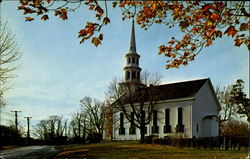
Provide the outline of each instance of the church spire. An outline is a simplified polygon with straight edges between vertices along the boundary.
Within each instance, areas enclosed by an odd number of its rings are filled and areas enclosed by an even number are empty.
[[[125,75],[125,82],[129,82],[140,83],[140,74],[141,68],[139,66],[139,60],[140,56],[141,55],[137,54],[136,49],[135,32],[134,23],[134,19],[132,22],[131,34],[130,45],[129,52],[125,55],[126,59],[126,66],[124,67]]]
[[[135,33],[134,24],[134,20],[133,18],[131,32],[130,47],[129,53],[136,53],[136,48]]]

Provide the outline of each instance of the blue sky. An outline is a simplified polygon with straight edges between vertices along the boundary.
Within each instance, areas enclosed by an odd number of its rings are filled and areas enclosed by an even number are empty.
[[[46,118],[51,115],[63,115],[69,118],[69,114],[80,108],[79,102],[84,96],[88,96],[103,100],[108,86],[114,77],[124,77],[123,68],[125,64],[125,60],[124,56],[128,51],[129,45],[131,21],[127,20],[123,22],[121,16],[119,9],[113,10],[110,6],[109,13],[112,22],[107,27],[103,28],[104,38],[101,46],[96,48],[87,41],[82,45],[79,44],[78,31],[85,26],[85,22],[94,20],[94,14],[81,8],[74,13],[68,14],[69,20],[65,21],[60,20],[58,17],[50,16],[50,20],[44,22],[38,19],[31,22],[25,22],[23,12],[17,10],[17,2],[9,1],[5,1],[1,3],[1,20],[7,19],[10,27],[15,35],[18,44],[23,54],[22,58],[17,62],[21,66],[15,73],[19,76],[10,82],[14,84],[14,88],[7,92],[5,96],[8,102],[8,106],[4,110],[6,115],[11,110],[22,110],[20,118],[24,124],[24,116],[33,116],[31,123]],[[158,46],[165,43],[172,37],[180,37],[184,35],[176,28],[170,29],[164,26],[154,25],[147,31],[141,29],[136,24],[136,36],[137,52],[141,55],[140,62],[140,67],[144,70],[146,69],[151,72],[160,72],[163,76],[162,83],[204,78],[210,78],[213,84],[225,86],[233,83],[240,78],[244,80],[247,94],[249,94],[249,61],[249,54],[247,48],[244,46],[240,48],[232,46],[234,43],[232,39],[226,37],[219,39],[210,47],[204,48],[200,54],[195,60],[186,67],[182,67],[178,69],[165,70],[165,57],[157,55]],[[9,114],[5,118],[11,120],[14,118]]]

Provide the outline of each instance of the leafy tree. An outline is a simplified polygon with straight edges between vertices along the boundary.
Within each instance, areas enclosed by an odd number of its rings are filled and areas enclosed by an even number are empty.
[[[6,101],[4,99],[4,92],[5,92],[12,87],[8,83],[10,79],[15,77],[12,73],[13,71],[17,69],[17,65],[15,65],[15,61],[16,61],[21,58],[21,53],[19,50],[19,48],[15,40],[15,37],[11,31],[8,25],[7,21],[6,21],[2,23],[1,22],[0,29],[0,109],[6,105]]]
[[[167,59],[166,69],[171,68],[177,68],[181,65],[188,65],[189,62],[194,60],[204,47],[208,47],[217,39],[226,35],[234,40],[234,45],[238,47],[244,44],[250,49],[249,38],[249,32],[250,27],[249,22],[249,1],[146,1],[129,1],[122,0],[112,2],[113,8],[120,8],[122,12],[122,19],[136,18],[136,23],[146,30],[148,29],[154,24],[166,25],[167,28],[178,26],[184,35],[181,40],[174,37],[165,44],[159,46],[158,54],[164,54]],[[92,0],[78,0],[68,1],[48,0],[44,1],[40,0],[20,0],[19,10],[23,10],[23,14],[35,14],[43,20],[48,20],[50,11],[63,20],[68,20],[68,13],[76,11],[79,7],[87,7],[88,10],[96,14],[96,22],[88,22],[79,32],[80,43],[82,43],[89,39],[96,46],[100,45],[103,38],[103,33],[97,34],[101,31],[102,27],[110,23],[110,20],[108,12],[108,5],[112,4],[106,0],[102,1]],[[25,17],[26,21],[30,21],[34,20],[34,17]]]
[[[247,117],[248,122],[250,122],[250,99],[247,97],[245,92],[243,91],[244,87],[244,81],[240,79],[239,78],[236,82],[236,84],[234,84],[232,90],[230,94],[231,95],[230,100],[232,102],[236,104],[237,106],[237,113],[241,114],[242,115]]]

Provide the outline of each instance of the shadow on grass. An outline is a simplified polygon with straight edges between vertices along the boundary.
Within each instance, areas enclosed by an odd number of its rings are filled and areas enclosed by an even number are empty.
[[[141,144],[134,142],[115,142],[95,144],[83,145],[78,145],[73,147],[67,148],[62,152],[55,157],[55,159],[96,159],[204,159],[202,158],[211,159],[244,159],[247,155],[247,150],[229,151],[214,150],[204,149],[182,148],[167,146],[148,144]]]

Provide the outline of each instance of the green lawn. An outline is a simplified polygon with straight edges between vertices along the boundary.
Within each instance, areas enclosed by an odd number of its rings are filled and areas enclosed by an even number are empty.
[[[78,145],[70,147],[64,148],[64,151],[57,155],[54,159],[76,159],[80,158],[84,159],[88,159],[92,158],[97,159],[156,159],[244,159],[247,155],[247,149],[243,150],[228,151],[203,149],[183,148],[174,147],[158,145],[148,144],[141,144],[134,142],[115,142],[95,144],[83,145]]]

